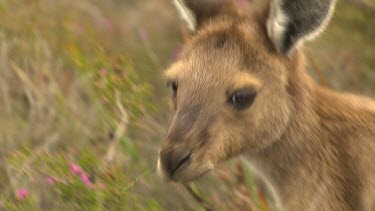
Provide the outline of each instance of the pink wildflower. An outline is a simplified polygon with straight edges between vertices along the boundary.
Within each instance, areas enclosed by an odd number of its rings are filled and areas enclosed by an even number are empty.
[[[88,175],[84,173],[83,172],[80,176],[81,181],[86,184],[89,188],[93,188],[94,187]]]
[[[71,162],[70,167],[71,171],[75,174],[78,175],[82,173],[84,171],[82,169],[79,165],[72,163]]]
[[[113,30],[115,27],[114,21],[110,18],[108,18],[104,20],[104,24],[105,28],[107,28],[109,30]]]
[[[109,73],[108,72],[105,68],[101,68],[103,69],[100,69],[100,74],[104,76],[105,76]]]
[[[86,174],[82,174],[81,173],[80,178],[82,181],[82,182],[86,183],[91,182],[88,175]]]
[[[47,177],[47,179],[46,179],[48,184],[50,185],[54,185],[55,184],[55,180],[51,177]]]
[[[28,191],[25,189],[19,189],[18,192],[18,198],[22,200],[26,198],[28,194]]]

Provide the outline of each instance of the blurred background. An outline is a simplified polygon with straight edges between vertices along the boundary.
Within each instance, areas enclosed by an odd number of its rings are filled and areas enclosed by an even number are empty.
[[[240,159],[235,159],[224,164],[214,172],[192,185],[190,191],[182,186],[161,183],[155,171],[158,148],[162,140],[172,114],[168,101],[168,95],[162,73],[177,57],[184,40],[184,28],[169,0],[8,0],[0,0],[0,210],[200,210],[207,208],[218,210],[230,210],[242,208],[249,210],[267,210],[273,205],[267,202],[268,195],[262,186],[257,185],[249,170]],[[371,0],[338,0],[336,11],[327,31],[318,39],[306,45],[307,68],[319,83],[337,90],[363,94],[371,97],[375,97],[375,2]],[[258,4],[259,0],[237,0],[242,7],[251,10]]]

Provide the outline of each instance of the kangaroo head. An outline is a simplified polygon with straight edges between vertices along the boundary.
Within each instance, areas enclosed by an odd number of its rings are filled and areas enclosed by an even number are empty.
[[[165,179],[180,182],[189,182],[212,170],[219,163],[244,152],[257,152],[266,148],[277,142],[287,128],[293,112],[293,102],[289,89],[289,79],[298,65],[298,45],[303,41],[310,38],[322,30],[330,16],[333,6],[332,0],[308,0],[304,1],[296,0],[274,0],[262,13],[246,14],[242,13],[230,0],[175,0],[174,3],[193,34],[191,40],[186,44],[178,61],[169,68],[166,73],[168,85],[172,91],[171,98],[173,102],[175,113],[160,150],[158,162],[158,172]]]

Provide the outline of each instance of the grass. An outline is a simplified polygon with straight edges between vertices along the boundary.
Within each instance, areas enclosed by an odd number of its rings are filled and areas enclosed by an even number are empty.
[[[191,192],[180,186],[174,186],[161,183],[155,172],[157,152],[171,116],[167,101],[162,72],[173,60],[174,55],[182,45],[180,24],[170,3],[164,0],[128,1],[114,0],[110,1],[88,0],[25,1],[0,0],[0,206],[1,210],[200,210],[205,206],[219,210],[228,210],[246,207],[256,210],[267,210],[272,204],[266,205],[262,186],[257,186],[249,170],[241,161],[235,160],[228,162],[190,188]],[[363,12],[340,0],[335,16],[326,33],[319,39],[308,45],[307,49],[316,63],[315,68],[308,59],[309,70],[318,78],[319,73],[329,86],[335,89],[374,95],[375,73],[375,47],[374,43],[375,23],[371,13]]]

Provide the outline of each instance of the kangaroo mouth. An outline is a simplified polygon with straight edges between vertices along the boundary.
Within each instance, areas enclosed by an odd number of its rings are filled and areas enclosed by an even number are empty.
[[[171,174],[166,171],[163,166],[164,164],[162,163],[160,157],[158,160],[157,167],[157,171],[162,180],[162,181],[167,182],[184,183],[188,183],[198,179],[203,176],[210,172],[214,170],[214,165],[210,162],[206,164],[196,164],[190,159],[192,158],[186,158],[186,161],[182,162],[181,160],[181,163],[175,171]]]

